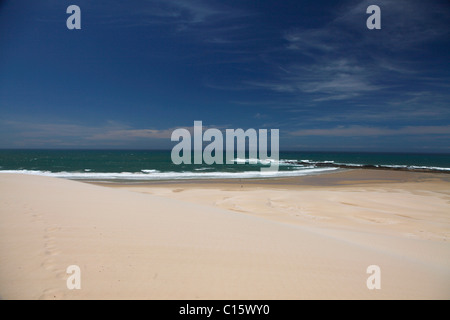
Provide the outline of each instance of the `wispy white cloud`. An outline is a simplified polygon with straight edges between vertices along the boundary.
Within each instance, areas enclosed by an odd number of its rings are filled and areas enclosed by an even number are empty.
[[[115,2],[109,5],[109,9],[108,14],[100,18],[98,23],[121,27],[163,26],[174,31],[210,31],[218,32],[222,29],[216,26],[218,23],[246,16],[248,14],[240,10],[235,7],[229,6],[220,1],[206,0],[191,0],[187,1],[179,0],[147,0],[142,2],[138,5],[127,2]],[[216,34],[215,37],[212,33],[211,38],[205,39],[211,42],[225,43],[229,41]],[[209,28],[198,29],[205,26]],[[235,29],[240,26],[234,26]],[[226,27],[228,31],[230,27]]]
[[[381,47],[390,53],[410,49],[416,50],[422,44],[448,35],[449,30],[448,25],[448,17],[445,10],[448,5],[438,1],[430,1],[426,2],[418,0],[379,0],[375,2],[381,9],[381,24],[382,30],[372,32],[366,29],[365,22],[368,15],[365,13],[368,6],[375,3],[370,0],[362,0],[355,4],[344,7],[334,20],[329,23],[324,29],[330,31],[331,29],[336,30],[342,34],[347,34],[347,39],[354,39],[359,41],[350,44],[355,48],[371,45]],[[339,37],[333,42],[338,47],[335,41],[340,41]],[[352,33],[353,37],[348,38]]]
[[[392,136],[415,135],[423,136],[426,135],[444,135],[450,138],[450,126],[407,126],[398,128],[371,127],[356,125],[352,126],[339,126],[334,128],[320,129],[305,129],[292,132],[291,135],[296,136],[315,136],[338,137],[357,137],[380,136]]]
[[[193,135],[194,129],[193,124],[190,126],[177,126],[163,129],[147,128],[137,128],[115,121],[108,121],[101,125],[86,125],[60,121],[61,122],[43,122],[41,123],[28,121],[0,120],[0,133],[5,136],[8,136],[9,142],[5,139],[0,139],[0,144],[17,147],[25,146],[44,147],[48,145],[54,147],[78,147],[113,146],[122,147],[139,144],[140,145],[148,143],[167,147],[171,145],[171,136],[174,130],[179,128],[183,128],[187,130]],[[225,125],[203,124],[202,130],[206,130],[212,128],[223,130],[230,127]]]
[[[376,91],[386,87],[376,83],[370,79],[371,73],[367,73],[367,68],[360,66],[346,58],[339,59],[332,59],[311,65],[302,65],[298,64],[289,66],[289,74],[281,75],[279,80],[262,82],[248,81],[244,83],[247,85],[267,89],[274,91],[294,94],[299,93],[307,93],[313,95],[313,101],[345,100],[356,97],[363,93]]]
[[[102,125],[98,126],[93,126],[77,124],[65,122],[55,122],[39,123],[33,122],[4,120],[0,122],[7,135],[11,137],[11,142],[16,141],[23,145],[32,145],[41,147],[46,145],[59,146],[76,146],[80,147],[102,145],[122,145],[127,142],[151,141],[157,139],[165,139],[169,142],[172,131],[176,128],[162,129],[150,129],[146,128],[140,129],[133,128],[121,123],[113,121],[109,121]]]
[[[222,16],[230,13],[229,11],[214,5],[211,1],[193,0],[194,1],[172,0],[165,0],[161,2],[168,6],[171,12],[177,12],[181,16],[184,12],[186,13],[190,23],[202,23],[207,21],[215,17]]]
[[[119,24],[123,27],[129,24],[134,25],[149,25],[157,23],[172,23],[176,22],[191,23],[201,23],[206,21],[215,15],[222,13],[210,2],[199,0],[186,1],[172,0],[148,0],[146,1],[141,1],[139,5],[122,2],[117,2],[109,3],[108,13],[100,17],[100,22],[104,23]],[[95,7],[95,4],[90,5]]]
[[[97,141],[103,141],[107,140],[114,141],[126,141],[140,139],[170,139],[173,129],[160,130],[150,129],[130,129],[108,130],[108,129],[104,132],[96,133],[86,137],[86,140]]]
[[[311,94],[311,101],[320,102],[338,100],[350,100],[396,88],[406,80],[412,80],[432,86],[435,78],[425,79],[423,75],[422,61],[410,57],[407,53],[420,52],[425,44],[450,35],[447,20],[440,5],[435,3],[431,4],[420,1],[407,1],[381,0],[377,2],[382,12],[382,30],[367,30],[365,22],[367,18],[366,9],[373,2],[366,0],[343,7],[334,18],[324,25],[314,28],[297,28],[286,31],[283,36],[286,51],[298,55],[297,59],[291,57],[286,63],[279,61],[281,72],[275,75],[273,80],[263,81],[248,81],[244,84],[264,89],[298,95]]]

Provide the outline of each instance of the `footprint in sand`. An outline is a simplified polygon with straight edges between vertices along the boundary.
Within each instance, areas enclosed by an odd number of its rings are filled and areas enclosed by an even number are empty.
[[[56,238],[53,234],[60,229],[58,226],[50,226],[45,229],[44,238],[44,244],[45,254],[53,256],[58,254],[61,252],[57,250],[56,242]]]
[[[45,230],[46,233],[52,233],[58,231],[60,228],[57,226],[49,226],[51,227],[47,227]]]
[[[60,254],[62,252],[58,250],[57,250],[54,248],[48,248],[45,250],[45,254],[49,256],[55,256]]]
[[[60,271],[56,263],[55,258],[58,255],[62,253],[58,249],[55,234],[56,231],[60,230],[60,227],[53,225],[45,228],[43,237],[44,239],[44,260],[40,266],[44,268],[49,271],[54,272]],[[59,279],[58,275],[56,275]]]
[[[47,270],[51,271],[55,271],[57,268],[54,259],[47,256],[41,264],[40,266]]]
[[[67,274],[65,270],[64,271],[60,271],[56,273],[56,277],[59,279],[63,280],[67,280],[69,276],[69,274]]]
[[[32,222],[34,223],[39,222],[43,222],[43,218],[42,215],[36,214],[32,214],[31,219],[32,217]]]

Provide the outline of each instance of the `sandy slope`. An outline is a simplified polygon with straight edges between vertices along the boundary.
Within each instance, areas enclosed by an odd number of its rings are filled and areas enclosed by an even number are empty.
[[[314,188],[272,188],[263,184],[245,192],[235,185],[228,190],[191,184],[181,187],[174,185],[161,187],[109,188],[65,180],[32,176],[0,174],[0,296],[4,299],[80,299],[295,299],[314,298],[357,299],[400,298],[450,298],[450,248],[448,241],[450,226],[448,193],[439,191],[414,192],[405,187],[394,192],[387,186],[366,184],[364,188],[348,186],[328,189]],[[77,264],[81,269],[81,290],[68,290],[66,286],[66,267]],[[366,268],[373,263],[381,267],[381,290],[368,290]]]

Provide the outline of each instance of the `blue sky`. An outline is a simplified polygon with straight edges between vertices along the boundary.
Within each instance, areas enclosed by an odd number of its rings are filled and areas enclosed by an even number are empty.
[[[383,0],[365,1],[293,1],[139,0],[122,1],[108,0],[50,0],[46,1],[0,0],[0,148],[171,148],[170,134],[176,128],[193,126],[194,120],[202,120],[205,127],[228,128],[280,129],[280,149],[298,150],[450,152],[450,4],[446,1]],[[368,30],[366,9],[371,3],[381,7],[381,30]],[[66,9],[73,3],[81,8],[81,30],[68,30]]]

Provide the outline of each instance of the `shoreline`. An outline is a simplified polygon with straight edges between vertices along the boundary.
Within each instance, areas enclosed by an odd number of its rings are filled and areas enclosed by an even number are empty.
[[[6,173],[27,174],[69,179],[75,181],[79,181],[105,184],[151,184],[155,182],[170,183],[174,181],[185,181],[194,183],[211,180],[215,181],[242,180],[264,180],[293,179],[297,177],[321,175],[352,170],[366,170],[370,172],[381,172],[378,174],[383,175],[387,172],[398,173],[422,173],[450,175],[450,168],[446,167],[444,163],[438,162],[433,166],[414,165],[356,164],[331,161],[295,160],[279,159],[280,164],[291,166],[300,166],[304,169],[298,170],[277,170],[269,173],[257,170],[243,171],[239,172],[231,171],[202,171],[209,168],[198,168],[191,171],[183,171],[177,172],[164,169],[133,169],[130,171],[116,171],[106,172],[89,169],[84,169],[76,168],[72,171],[68,169],[59,172],[47,171],[43,169],[39,169],[2,170],[0,173]]]
[[[380,170],[389,170],[396,171],[415,172],[438,173],[450,174],[450,169],[446,168],[442,168],[422,166],[416,166],[394,165],[382,165],[360,164],[351,164],[337,163],[326,161],[323,162],[319,161],[314,161],[312,162],[299,160],[301,161],[288,161],[288,163],[303,165],[310,165],[312,164],[316,167],[322,168],[326,167],[330,167],[344,169],[357,169]]]
[[[292,177],[254,178],[244,178],[190,179],[156,180],[136,181],[132,180],[124,181],[108,181],[82,180],[72,179],[76,181],[107,187],[124,186],[128,186],[179,185],[190,185],[194,184],[201,185],[227,184],[266,185],[286,185],[325,186],[340,185],[352,183],[356,184],[372,182],[411,182],[438,179],[446,182],[450,182],[450,177],[446,173],[438,172],[421,172],[403,171],[377,170],[356,168],[354,169],[341,169],[331,172],[324,172]]]

